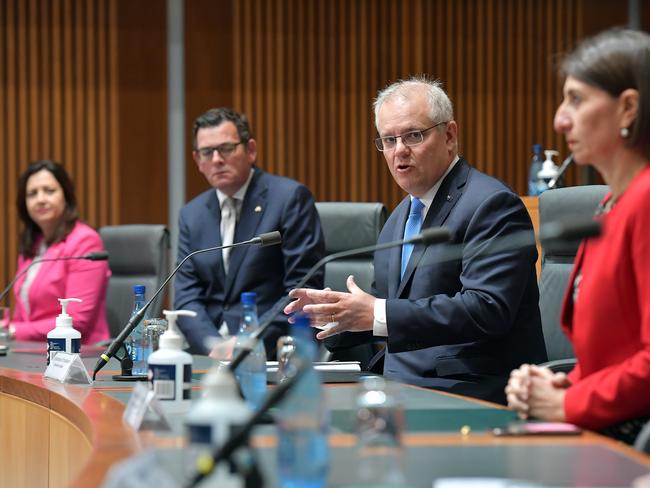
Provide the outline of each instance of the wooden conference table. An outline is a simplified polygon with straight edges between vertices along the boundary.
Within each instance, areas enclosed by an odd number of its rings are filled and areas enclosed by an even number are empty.
[[[163,434],[153,431],[134,432],[122,423],[121,417],[133,384],[112,381],[111,375],[117,371],[117,363],[111,361],[92,386],[62,384],[42,377],[45,365],[43,344],[14,343],[9,355],[0,359],[0,486],[100,486],[109,468],[119,461],[135,455],[150,447],[160,452],[183,449],[182,420],[175,419],[176,426],[171,433]],[[494,437],[488,429],[503,426],[515,418],[512,412],[488,403],[413,387],[405,387],[403,392],[406,410],[405,459],[409,486],[431,487],[434,480],[444,477],[493,477],[526,480],[544,486],[629,486],[637,477],[650,473],[650,458],[614,441],[588,431],[579,436],[513,437]],[[327,396],[331,411],[331,464],[328,486],[342,486],[351,482],[356,469],[355,438],[352,432],[355,384],[327,385]],[[272,426],[261,426],[254,431],[253,443],[260,455],[263,472],[273,472],[275,440]],[[207,358],[195,357],[193,396],[198,395],[200,376],[211,363]],[[98,355],[98,351],[85,351],[82,357],[90,372]],[[270,485],[277,483],[271,473]]]

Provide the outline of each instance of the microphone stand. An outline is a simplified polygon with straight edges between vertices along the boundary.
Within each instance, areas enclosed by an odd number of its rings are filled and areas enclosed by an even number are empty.
[[[106,351],[100,355],[93,372],[93,382],[97,374],[109,361],[111,357],[115,357],[120,361],[123,374],[113,377],[119,380],[132,380],[147,379],[146,375],[140,375],[136,376],[124,374],[128,372],[125,368],[130,360],[125,362],[126,355],[128,356],[124,342],[139,323],[142,321],[147,310],[180,268],[188,259],[198,254],[219,250],[247,245],[257,245],[266,246],[279,244],[281,240],[280,232],[276,231],[259,235],[249,240],[236,243],[197,250],[189,254],[178,264],[152,296],[138,312],[131,317],[116,339],[110,345]],[[123,347],[127,354],[120,359],[116,354]]]
[[[70,260],[90,260],[92,261],[107,260],[109,256],[108,251],[99,251],[97,252],[92,252],[85,255],[77,256],[66,256],[35,259],[11,280],[7,286],[0,294],[0,304],[16,281],[22,276],[34,265],[44,262]]]
[[[302,288],[314,274],[318,270],[328,263],[339,259],[382,250],[407,244],[417,244],[421,243],[426,245],[445,242],[449,241],[451,236],[449,230],[443,227],[424,229],[420,234],[406,240],[399,240],[377,245],[372,245],[350,250],[338,252],[327,256],[318,261],[305,275],[296,285],[295,288]],[[279,300],[273,307],[265,319],[260,325],[250,336],[249,340],[242,344],[240,350],[230,362],[228,366],[229,370],[234,373],[236,369],[252,351],[259,340],[263,339],[271,324],[277,315],[289,304],[292,299],[287,295]]]
[[[290,391],[302,376],[310,367],[309,363],[295,356],[291,359],[296,367],[294,374],[273,388],[260,407],[247,421],[240,429],[234,429],[234,435],[229,437],[227,441],[216,449],[207,463],[202,458],[197,465],[198,472],[190,482],[189,487],[194,487],[213,472],[215,468],[220,462],[228,460],[237,449],[246,442],[253,427],[265,417],[271,408],[284,398],[286,394]]]

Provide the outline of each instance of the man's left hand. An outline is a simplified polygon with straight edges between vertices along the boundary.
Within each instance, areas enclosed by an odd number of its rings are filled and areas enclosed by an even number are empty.
[[[345,283],[350,293],[325,290],[302,289],[292,290],[290,296],[298,299],[285,309],[285,313],[290,313],[301,309],[310,316],[312,323],[316,324],[323,323],[335,323],[335,325],[318,333],[316,337],[321,340],[345,331],[358,332],[372,330],[374,319],[374,307],[375,297],[365,292],[357,286],[351,274]]]

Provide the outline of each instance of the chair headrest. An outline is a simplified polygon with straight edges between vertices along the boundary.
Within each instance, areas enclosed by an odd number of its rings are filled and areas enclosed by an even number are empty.
[[[379,233],[387,218],[387,211],[383,204],[379,203],[351,202],[317,202],[316,206],[321,222],[324,234],[326,253],[329,254],[376,244]]]
[[[580,219],[586,220],[592,218],[599,203],[610,189],[605,185],[586,185],[582,186],[567,187],[546,191],[539,196],[539,209],[540,225],[559,220],[576,221]],[[580,242],[579,240],[567,242],[556,242],[545,245],[543,250],[545,258],[551,256],[575,256]]]

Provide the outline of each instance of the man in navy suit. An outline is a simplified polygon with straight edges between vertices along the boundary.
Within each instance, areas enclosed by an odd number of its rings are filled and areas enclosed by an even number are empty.
[[[247,246],[200,254],[187,261],[180,269],[175,279],[175,308],[193,310],[198,314],[195,318],[179,317],[178,324],[194,353],[204,354],[209,352],[205,343],[206,337],[233,336],[237,334],[241,314],[240,293],[256,291],[259,320],[264,320],[275,302],[291,290],[304,275],[324,255],[324,241],[319,219],[312,195],[305,186],[291,179],[269,174],[256,167],[257,147],[245,115],[224,108],[210,110],[196,119],[193,128],[193,156],[200,171],[213,188],[203,193],[185,205],[180,212],[179,229],[178,262],[195,250],[249,239],[259,234],[279,230],[282,235],[282,245],[269,247]],[[281,317],[265,340],[268,356],[274,356],[275,341],[282,331],[281,323],[287,320]],[[323,287],[323,272],[314,275],[307,286]]]
[[[384,376],[405,382],[505,403],[503,391],[510,369],[522,363],[536,363],[547,359],[540,321],[535,264],[538,255],[534,246],[514,251],[498,251],[497,245],[514,233],[533,232],[529,216],[519,197],[501,182],[471,167],[458,153],[458,130],[450,100],[438,83],[420,77],[395,83],[380,92],[374,104],[376,127],[380,136],[375,142],[397,184],[409,194],[392,213],[379,236],[379,243],[397,240],[429,227],[445,226],[451,231],[454,243],[464,245],[463,257],[452,262],[441,257],[446,244],[405,246],[377,252],[374,257],[375,281],[372,295],[357,287],[352,276],[347,279],[348,293],[319,290],[292,290],[291,295],[297,299],[284,310],[288,313],[303,308],[315,323],[327,322],[334,326],[317,334],[332,351],[366,339],[386,338]]]

